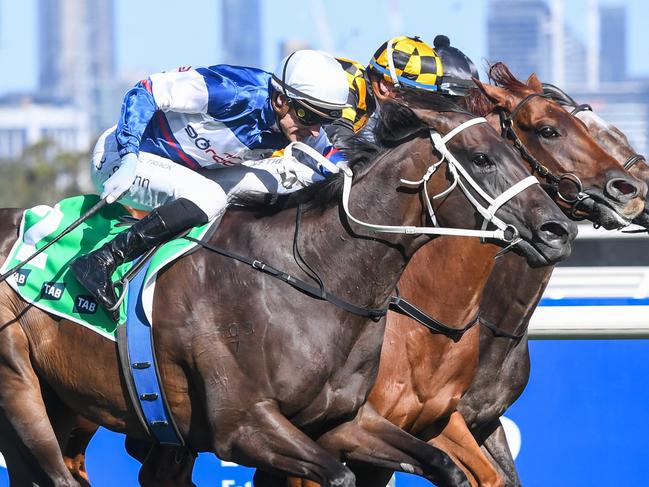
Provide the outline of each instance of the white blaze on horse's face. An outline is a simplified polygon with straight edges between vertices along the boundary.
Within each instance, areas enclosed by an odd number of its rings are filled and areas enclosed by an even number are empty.
[[[594,112],[590,110],[584,110],[575,113],[575,117],[584,123],[591,134],[604,149],[621,163],[625,163],[628,156],[622,152],[635,153],[631,147],[626,136],[615,126],[607,122]]]

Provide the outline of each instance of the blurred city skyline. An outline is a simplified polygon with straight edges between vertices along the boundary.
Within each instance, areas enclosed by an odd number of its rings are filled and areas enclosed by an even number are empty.
[[[28,147],[45,140],[52,144],[51,158],[59,152],[86,152],[99,133],[116,123],[124,93],[139,80],[153,73],[185,66],[206,66],[222,63],[256,66],[271,71],[282,57],[295,49],[311,47],[366,64],[378,46],[396,35],[418,35],[432,45],[435,35],[444,34],[476,63],[484,81],[487,62],[504,61],[522,81],[535,72],[542,81],[557,84],[583,102],[590,103],[600,115],[624,132],[633,146],[642,153],[649,150],[649,58],[642,52],[649,3],[640,0],[453,0],[445,2],[390,0],[347,2],[340,0],[191,0],[182,5],[171,0],[24,0],[20,2],[0,1],[0,68],[5,76],[0,77],[0,160],[17,160]]]
[[[487,56],[487,34],[488,0],[456,0],[445,2],[389,0],[366,2],[347,2],[340,0],[282,0],[278,1],[260,0],[260,36],[261,44],[260,67],[271,71],[278,60],[281,42],[300,40],[311,46],[366,63],[376,48],[389,37],[398,34],[419,35],[431,44],[435,35],[442,33],[449,36],[453,44],[468,54],[482,70]],[[171,0],[141,0],[134,2],[115,0],[115,61],[117,78],[132,81],[145,74],[187,64],[204,66],[229,61],[224,48],[221,0],[192,0],[182,3]],[[0,80],[0,94],[35,91],[38,86],[39,53],[38,48],[38,0],[24,0],[20,2],[0,0],[0,69],[5,75]],[[625,6],[627,18],[628,74],[632,77],[649,77],[649,58],[644,51],[647,40],[646,24],[649,17],[649,3],[642,0],[598,0],[597,5]],[[586,12],[588,0],[563,1],[564,22],[579,41],[586,42],[588,27]],[[242,43],[252,34],[240,32]]]

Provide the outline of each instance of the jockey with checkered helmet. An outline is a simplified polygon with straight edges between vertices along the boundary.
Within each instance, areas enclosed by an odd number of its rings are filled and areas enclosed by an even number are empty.
[[[385,42],[377,49],[367,67],[357,62],[341,58],[337,58],[347,75],[350,89],[348,103],[351,107],[343,109],[343,116],[325,128],[330,139],[339,145],[344,145],[340,141],[354,133],[362,132],[363,137],[373,140],[372,129],[375,124],[376,116],[372,116],[380,109],[380,105],[386,101],[397,96],[399,91],[403,87],[435,92],[444,96],[463,97],[469,89],[475,87],[472,78],[480,79],[477,70],[473,62],[460,50],[451,46],[449,38],[443,35],[437,35],[434,40],[434,48],[417,37],[399,36]]]

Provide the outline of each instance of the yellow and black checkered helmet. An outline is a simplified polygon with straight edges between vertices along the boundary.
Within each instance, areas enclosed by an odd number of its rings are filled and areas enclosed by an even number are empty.
[[[358,62],[344,58],[338,57],[337,60],[344,70],[349,84],[348,108],[344,108],[342,112],[342,120],[357,132],[364,126],[369,116],[375,109],[375,102],[370,88],[368,91],[368,82],[365,75],[366,67],[362,64]]]
[[[368,69],[382,74],[386,80],[391,82],[398,86],[402,84],[411,87],[433,91],[438,91],[439,79],[444,75],[442,60],[432,47],[417,37],[400,36],[387,41],[376,51],[369,64]]]

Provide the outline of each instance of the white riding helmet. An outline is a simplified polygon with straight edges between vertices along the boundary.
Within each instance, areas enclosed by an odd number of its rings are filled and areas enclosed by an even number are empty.
[[[343,69],[333,56],[323,51],[307,50],[297,50],[282,60],[276,69],[272,77],[273,87],[292,100],[297,100],[308,109],[325,118],[335,119],[340,117],[343,109],[349,107],[347,102],[349,89],[346,75]]]

